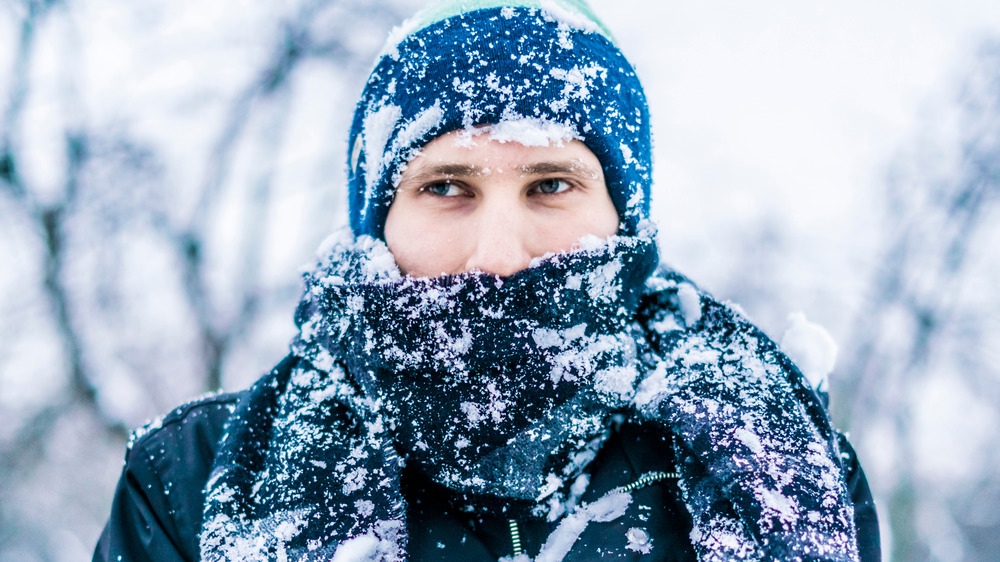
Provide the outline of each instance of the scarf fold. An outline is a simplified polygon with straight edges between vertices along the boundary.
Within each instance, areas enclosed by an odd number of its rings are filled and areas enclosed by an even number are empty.
[[[406,560],[406,507],[400,491],[401,467],[407,463],[452,490],[469,506],[519,515],[526,509],[559,513],[561,494],[594,456],[607,435],[609,415],[618,411],[652,420],[675,436],[684,496],[695,523],[691,536],[700,559],[771,559],[857,560],[853,515],[839,461],[839,450],[825,411],[798,371],[773,343],[742,317],[664,267],[649,277],[656,260],[654,233],[647,229],[636,236],[589,242],[579,251],[549,256],[509,279],[473,273],[425,280],[401,276],[384,244],[366,237],[338,236],[322,249],[320,262],[306,277],[306,292],[295,315],[300,331],[285,362],[259,380],[231,417],[206,488],[205,516],[200,539],[203,560],[327,560],[337,554],[376,560]]]
[[[856,560],[858,556],[852,503],[847,493],[836,434],[818,397],[801,373],[769,338],[733,308],[699,292],[677,273],[662,271],[648,282],[649,294],[637,317],[647,328],[648,372],[634,400],[639,415],[662,424],[678,441],[682,490],[693,519],[692,541],[701,560]]]

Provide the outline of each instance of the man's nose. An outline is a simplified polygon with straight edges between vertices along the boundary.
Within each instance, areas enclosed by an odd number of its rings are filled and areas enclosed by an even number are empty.
[[[480,210],[480,215],[473,231],[467,235],[473,237],[470,253],[465,265],[465,271],[477,270],[499,276],[509,276],[528,267],[532,257],[527,248],[523,221],[515,207],[497,205],[496,206]]]

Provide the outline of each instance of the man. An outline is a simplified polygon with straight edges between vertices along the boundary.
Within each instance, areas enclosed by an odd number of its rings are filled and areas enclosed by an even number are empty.
[[[431,7],[395,35],[371,75],[354,116],[349,157],[350,232],[332,236],[321,249],[295,317],[300,330],[288,357],[247,391],[190,403],[136,435],[95,560],[432,560],[777,559],[850,560],[879,558],[877,526],[868,486],[848,443],[831,428],[822,403],[787,357],[746,319],[658,263],[654,226],[648,221],[651,171],[649,119],[642,87],[628,62],[581,1],[446,2]]]

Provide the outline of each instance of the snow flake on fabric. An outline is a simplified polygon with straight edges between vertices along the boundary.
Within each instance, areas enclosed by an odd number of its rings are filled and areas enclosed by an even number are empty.
[[[652,540],[648,533],[643,529],[632,527],[626,533],[627,542],[626,549],[643,554],[649,554],[652,550]]]

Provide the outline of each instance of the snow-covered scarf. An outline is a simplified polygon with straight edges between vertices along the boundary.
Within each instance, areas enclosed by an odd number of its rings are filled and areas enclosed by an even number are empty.
[[[509,279],[474,273],[429,280],[401,276],[384,244],[370,238],[342,236],[331,244],[307,279],[307,289],[296,316],[301,332],[292,345],[292,362],[261,378],[230,419],[206,491],[205,517],[200,539],[203,560],[255,560],[406,559],[406,511],[400,488],[401,468],[408,462],[475,507],[502,510],[528,507],[558,515],[567,485],[587,464],[604,438],[607,416],[617,409],[658,423],[675,437],[682,489],[694,523],[691,538],[702,560],[762,559],[857,560],[852,508],[839,462],[837,441],[823,408],[798,371],[768,338],[732,309],[696,289],[678,275],[662,268],[640,287],[656,257],[650,229],[636,236],[586,242],[579,251],[549,256]],[[488,367],[504,354],[511,357],[491,374]]]

